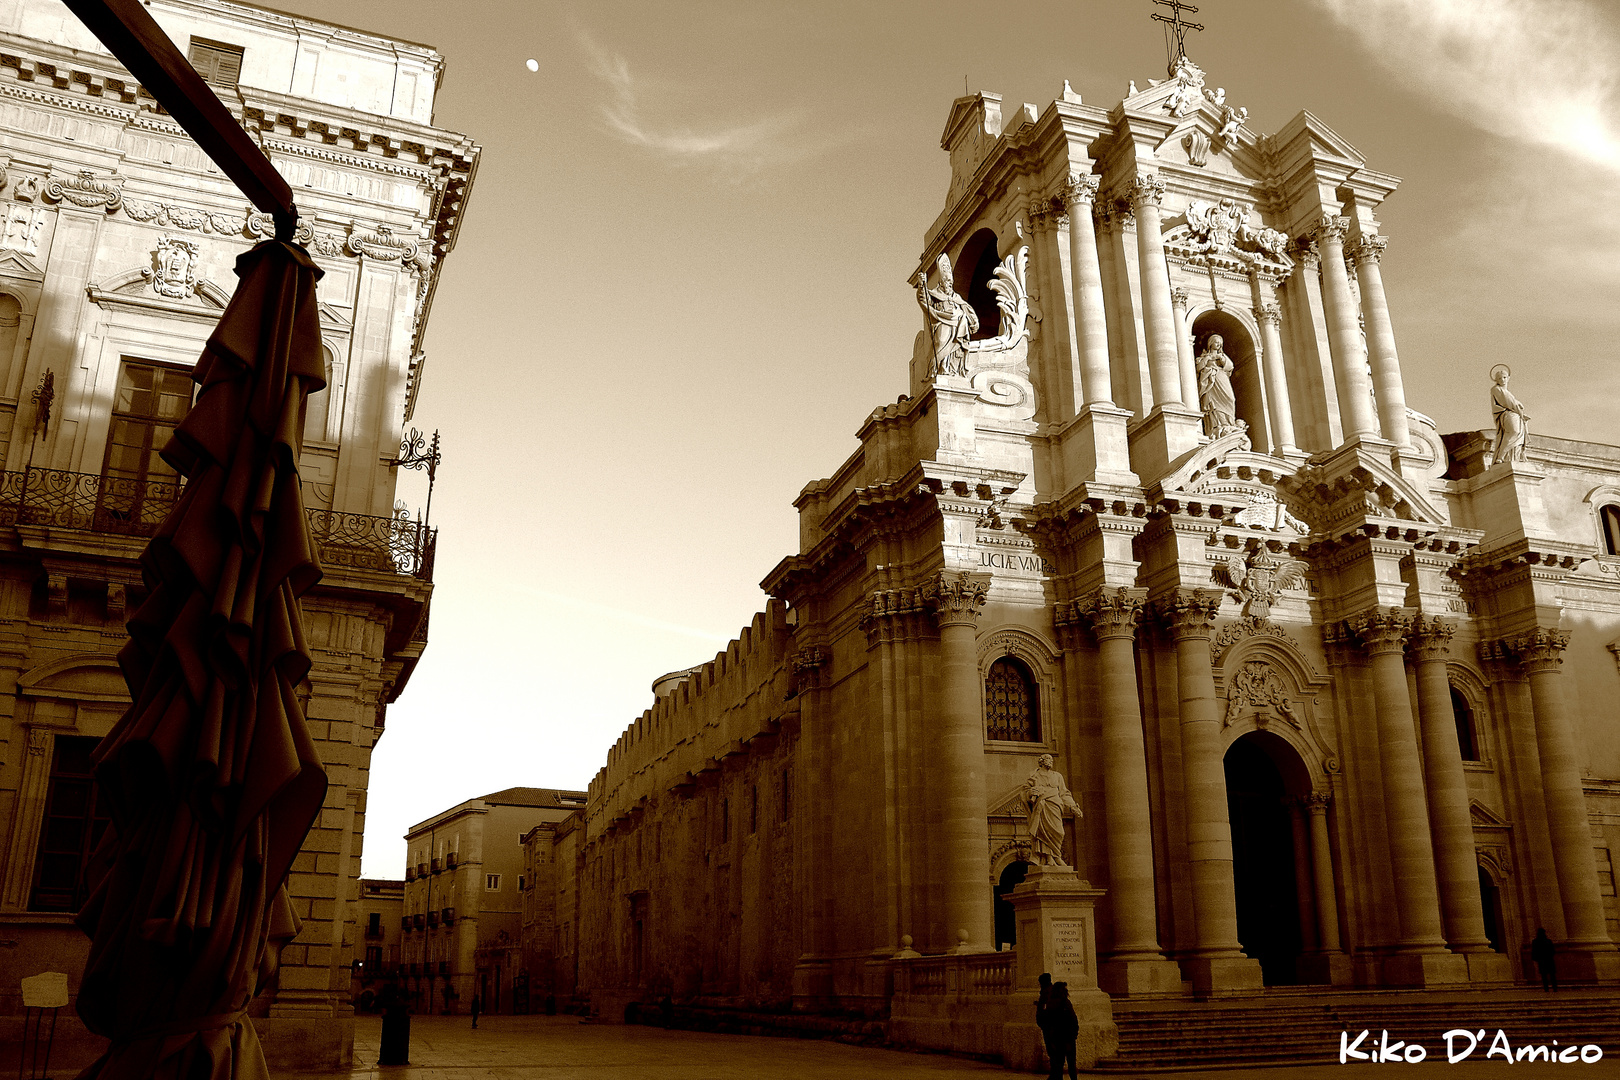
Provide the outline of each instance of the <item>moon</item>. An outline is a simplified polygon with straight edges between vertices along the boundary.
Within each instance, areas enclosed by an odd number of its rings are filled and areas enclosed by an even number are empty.
[[[527,60],[525,65],[530,72],[538,72],[540,66],[537,59],[531,58]]]

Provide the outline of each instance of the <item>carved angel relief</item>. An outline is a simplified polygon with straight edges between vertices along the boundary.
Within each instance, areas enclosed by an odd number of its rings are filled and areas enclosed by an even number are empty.
[[[1243,603],[1242,614],[1243,618],[1269,619],[1270,608],[1284,589],[1296,588],[1305,581],[1304,564],[1292,559],[1279,559],[1262,546],[1250,552],[1247,561],[1234,554],[1224,563],[1215,563],[1211,572],[1218,583],[1226,586],[1233,598]]]
[[[163,235],[152,252],[154,267],[142,271],[142,275],[160,295],[176,299],[187,299],[193,296],[197,287],[196,264],[200,248],[195,242]]]

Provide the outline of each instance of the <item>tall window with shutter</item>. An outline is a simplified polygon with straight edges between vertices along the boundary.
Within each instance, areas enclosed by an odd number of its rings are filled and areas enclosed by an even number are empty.
[[[85,867],[111,817],[105,796],[94,778],[91,757],[100,739],[80,736],[56,735],[54,740],[45,814],[39,839],[30,907],[33,911],[77,911],[87,898]]]

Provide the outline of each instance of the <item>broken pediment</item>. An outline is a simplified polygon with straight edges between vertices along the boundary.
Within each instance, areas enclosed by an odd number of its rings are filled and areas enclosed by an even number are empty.
[[[139,268],[111,277],[101,284],[87,287],[88,298],[104,309],[158,313],[195,321],[216,321],[230,300],[231,295],[207,279],[197,279],[191,288],[189,297],[183,299],[161,294],[153,287],[153,272],[148,268]]]
[[[1477,828],[1510,828],[1510,823],[1496,814],[1477,800],[1472,800],[1470,804],[1470,816],[1472,825]]]
[[[1446,517],[1397,472],[1390,462],[1354,444],[1312,460],[1279,482],[1278,489],[1290,511],[1317,533],[1336,534],[1376,525],[1414,528],[1427,533],[1446,525]]]
[[[36,283],[43,282],[44,271],[21,251],[0,249],[0,276],[15,280],[19,279]]]

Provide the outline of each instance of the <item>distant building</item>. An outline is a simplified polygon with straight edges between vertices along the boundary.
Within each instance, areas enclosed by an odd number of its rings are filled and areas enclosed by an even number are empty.
[[[401,958],[406,986],[420,1012],[465,1012],[476,990],[487,1012],[512,1012],[523,966],[523,894],[525,870],[525,839],[536,827],[556,823],[584,807],[586,793],[517,786],[463,802],[414,826],[406,835],[407,859],[403,915],[407,926]]]
[[[354,1004],[369,1006],[383,982],[398,975],[403,935],[404,881],[360,879],[355,921],[359,940],[351,981],[351,999]]]
[[[70,922],[85,896],[85,863],[107,820],[89,757],[129,703],[116,660],[128,614],[146,598],[137,558],[179,491],[160,452],[193,398],[192,369],[236,283],[233,263],[272,227],[58,0],[17,0],[0,6],[0,642],[0,917],[15,948],[0,949],[0,1039],[22,1027],[19,979],[50,969],[67,972],[75,992],[89,942]],[[429,47],[227,0],[151,0],[147,8],[252,133],[297,194],[303,242],[325,274],[317,287],[328,387],[309,398],[302,456],[303,496],[325,578],[303,601],[304,631],[315,665],[299,693],[330,781],[325,806],[287,882],[303,931],[282,953],[275,987],[252,1006],[273,1064],[316,1068],[344,1066],[351,1058],[350,970],[365,944],[355,922],[370,753],[425,646],[433,535],[395,512],[396,456],[422,380],[423,336],[443,261],[453,247],[481,150],[469,139],[432,122],[444,58]],[[83,1033],[67,1008],[57,1038]]]
[[[559,821],[538,825],[523,837],[524,873],[519,881],[522,888],[522,959],[520,1000],[519,1011],[541,1011],[549,1000],[557,1009],[573,1005],[577,982],[578,901],[578,860],[583,814],[573,813]]]

